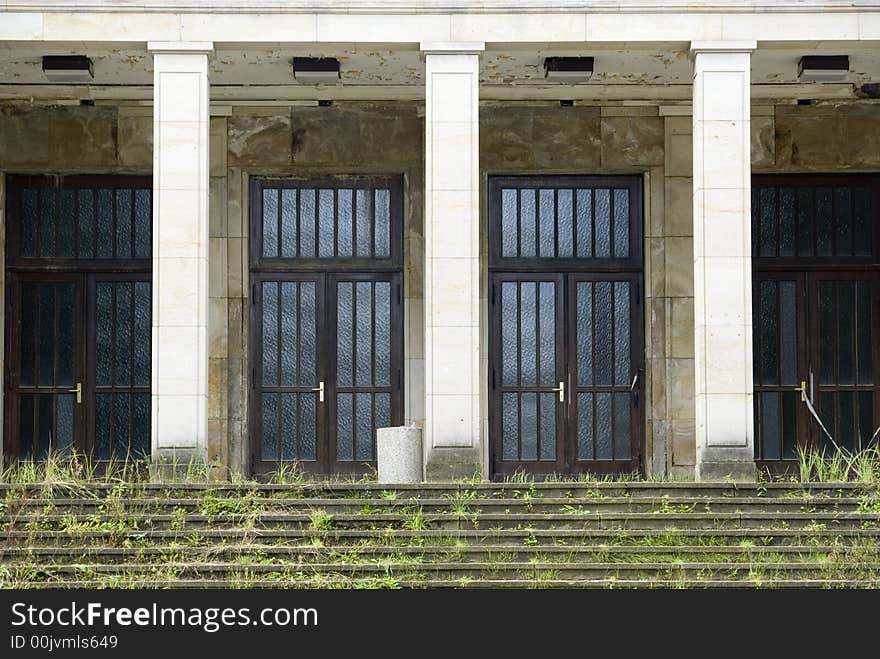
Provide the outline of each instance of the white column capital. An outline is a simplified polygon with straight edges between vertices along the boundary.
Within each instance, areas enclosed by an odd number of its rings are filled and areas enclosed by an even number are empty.
[[[184,54],[205,55],[212,54],[214,50],[214,46],[213,42],[209,41],[189,42],[191,41],[149,41],[147,44],[147,50],[152,54]]]
[[[691,54],[706,53],[749,53],[757,49],[757,40],[718,40],[716,41],[695,41],[691,42],[690,49]]]
[[[485,42],[420,42],[420,49],[422,53],[427,55],[448,54],[456,55],[467,54],[480,54],[485,51]]]

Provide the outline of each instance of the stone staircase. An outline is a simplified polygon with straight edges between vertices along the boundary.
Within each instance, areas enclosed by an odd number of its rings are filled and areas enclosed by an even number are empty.
[[[880,587],[880,488],[847,483],[833,484],[758,483],[545,482],[541,483],[460,483],[389,487],[373,483],[253,484],[189,484],[0,485],[0,586],[17,588],[130,587],[294,587],[298,588],[493,587],[551,588],[556,587]]]

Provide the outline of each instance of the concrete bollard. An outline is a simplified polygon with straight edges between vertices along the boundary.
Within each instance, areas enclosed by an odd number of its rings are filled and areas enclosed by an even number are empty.
[[[386,484],[402,484],[423,482],[423,472],[422,430],[415,426],[377,428],[377,446],[378,482]]]

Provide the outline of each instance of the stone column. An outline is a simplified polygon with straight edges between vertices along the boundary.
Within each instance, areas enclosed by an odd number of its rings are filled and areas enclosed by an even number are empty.
[[[484,49],[483,43],[422,43],[426,61],[425,164],[425,269],[424,292],[426,416],[424,438],[427,454],[426,476],[430,479],[442,480],[473,475],[481,470],[480,449],[480,427],[479,326],[480,322],[479,269],[479,196],[478,123],[479,101],[478,79],[479,55]]]
[[[205,459],[207,446],[207,378],[209,151],[209,106],[207,60],[213,46],[210,42],[149,42],[148,49],[153,55],[154,75],[152,376],[152,450],[154,459],[167,460],[173,457],[185,463],[191,458]]]
[[[757,44],[753,42],[694,42],[691,46],[695,61],[693,93],[693,160],[695,387],[697,451],[695,476],[702,481],[730,477],[754,480],[751,276],[750,196],[750,54]]]

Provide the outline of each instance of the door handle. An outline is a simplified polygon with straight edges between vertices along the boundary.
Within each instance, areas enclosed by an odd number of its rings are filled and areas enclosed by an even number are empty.
[[[801,394],[801,401],[806,402],[808,398],[807,393],[806,385],[806,381],[801,381],[800,386],[794,389]]]
[[[324,381],[320,381],[318,386],[310,390],[319,392],[319,402],[324,402],[324,391],[325,385]]]
[[[551,390],[559,393],[558,398],[559,402],[565,402],[565,385],[564,381],[559,381],[559,386]]]
[[[82,401],[82,383],[78,382],[75,388],[69,389],[68,392],[76,394],[76,403],[81,405]]]

